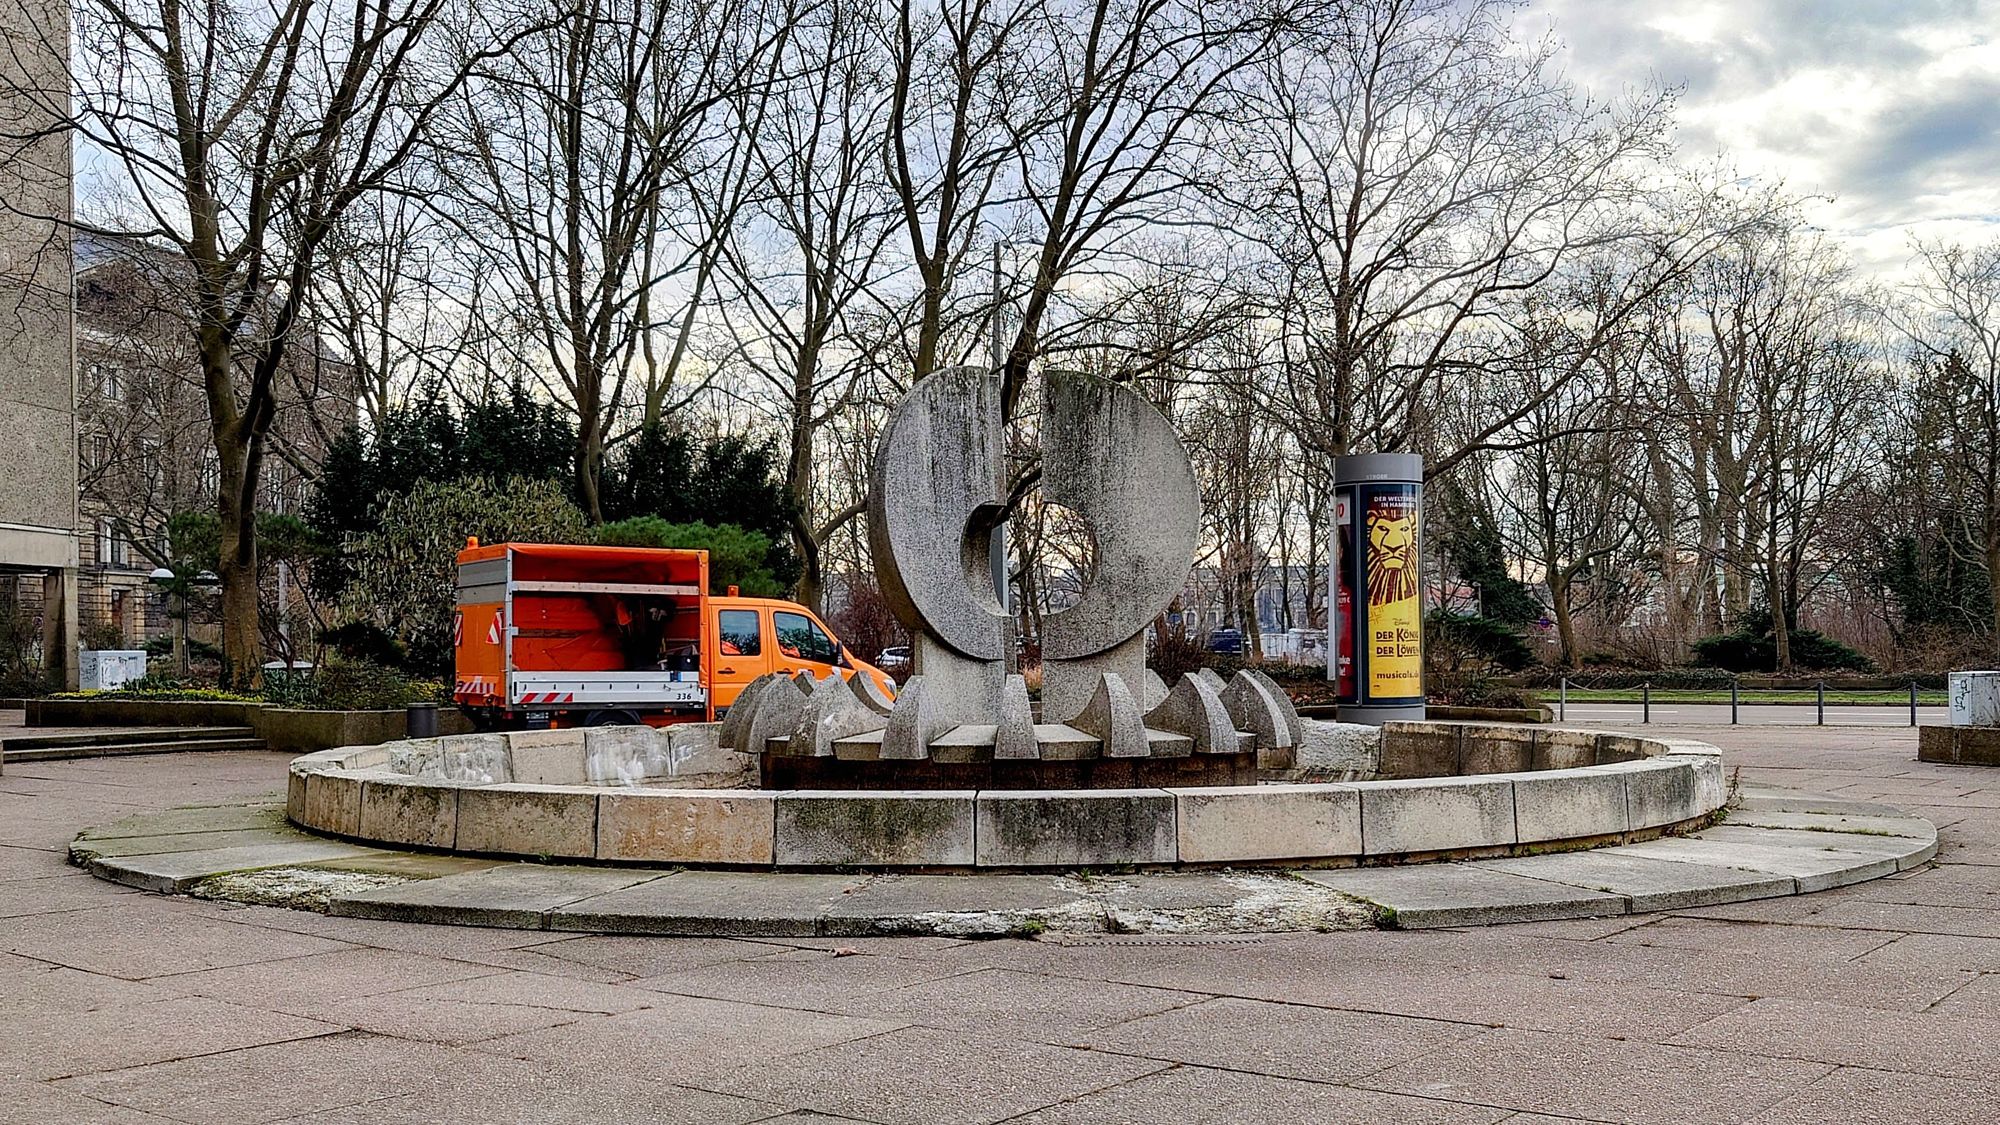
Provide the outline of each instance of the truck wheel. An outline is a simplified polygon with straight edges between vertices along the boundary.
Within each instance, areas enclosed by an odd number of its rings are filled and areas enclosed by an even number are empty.
[[[622,710],[604,710],[592,713],[584,725],[588,727],[597,727],[623,725],[643,725],[641,718],[633,712]]]

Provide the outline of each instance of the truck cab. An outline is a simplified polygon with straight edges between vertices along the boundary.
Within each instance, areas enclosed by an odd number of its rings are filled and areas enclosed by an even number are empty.
[[[847,651],[827,626],[805,607],[783,600],[729,596],[710,598],[709,627],[712,631],[708,649],[715,654],[712,664],[711,691],[713,706],[719,711],[727,708],[748,683],[767,673],[811,672],[815,677],[867,675],[891,698],[896,686],[884,672]]]

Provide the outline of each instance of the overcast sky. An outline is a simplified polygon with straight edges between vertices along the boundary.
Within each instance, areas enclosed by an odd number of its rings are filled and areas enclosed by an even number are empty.
[[[1979,243],[2000,237],[2000,0],[1532,0],[1518,30],[1523,39],[1544,33],[1552,19],[1573,78],[1602,96],[1649,82],[1683,85],[1679,139],[1683,156],[1694,160],[1720,153],[1745,172],[1783,181],[1795,193],[1833,196],[1808,213],[1848,245],[1862,269],[1888,277],[1901,273],[1911,234]]]

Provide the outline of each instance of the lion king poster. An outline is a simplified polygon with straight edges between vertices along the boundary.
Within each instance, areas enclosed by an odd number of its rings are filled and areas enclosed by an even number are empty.
[[[1393,486],[1368,490],[1365,506],[1367,621],[1367,661],[1368,693],[1371,698],[1410,698],[1422,695],[1422,608],[1419,542],[1419,503],[1415,488]]]

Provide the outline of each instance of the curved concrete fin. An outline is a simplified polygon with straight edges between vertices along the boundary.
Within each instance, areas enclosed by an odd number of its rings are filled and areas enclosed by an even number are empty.
[[[1243,742],[1221,697],[1199,676],[1191,673],[1183,676],[1162,701],[1145,715],[1145,726],[1186,736],[1192,739],[1196,753],[1240,752]]]
[[[1293,728],[1286,715],[1296,713],[1282,692],[1274,694],[1267,686],[1268,678],[1260,679],[1246,670],[1238,672],[1229,682],[1228,687],[1221,697],[1236,727],[1254,734],[1259,749],[1293,749],[1296,745],[1293,736]]]
[[[718,734],[718,745],[740,752],[751,752],[746,749],[747,727],[756,707],[757,698],[773,679],[780,678],[771,672],[754,679],[742,688],[726,712]]]
[[[1138,686],[1139,704],[1142,712],[1149,712],[1160,705],[1169,695],[1169,688],[1157,671],[1147,668],[1142,671],[1141,681]]]
[[[1197,676],[1219,696],[1225,695],[1228,686],[1226,680],[1212,668],[1204,667],[1191,674]]]
[[[922,760],[929,758],[929,743],[942,731],[937,709],[927,701],[923,676],[916,676],[906,683],[899,694],[885,726],[880,755],[882,759]]]
[[[845,685],[849,693],[864,706],[877,714],[885,717],[892,713],[895,703],[895,699],[884,693],[871,676],[857,672],[846,679]]]
[[[1255,668],[1243,670],[1262,684],[1278,704],[1290,732],[1290,746],[1296,747],[1302,744],[1304,732],[1303,721],[1287,691],[1267,674]]]
[[[787,753],[793,756],[833,757],[835,741],[855,735],[884,728],[888,719],[868,708],[856,696],[845,690],[820,690],[805,702],[787,745]]]
[[[805,695],[809,697],[816,693],[824,686],[825,682],[809,670],[802,669],[791,677],[792,681],[801,691]]]
[[[1100,740],[1105,757],[1145,757],[1150,753],[1142,714],[1132,691],[1123,678],[1115,674],[1102,674],[1094,693],[1082,712],[1070,721],[1070,725]]]
[[[1023,677],[1019,675],[1008,675],[1003,682],[998,713],[993,755],[995,760],[1039,759],[1041,750],[1035,735],[1032,706]]]
[[[748,720],[742,751],[751,754],[763,754],[772,738],[789,738],[807,707],[808,698],[795,679],[775,677],[756,698],[755,709]]]

